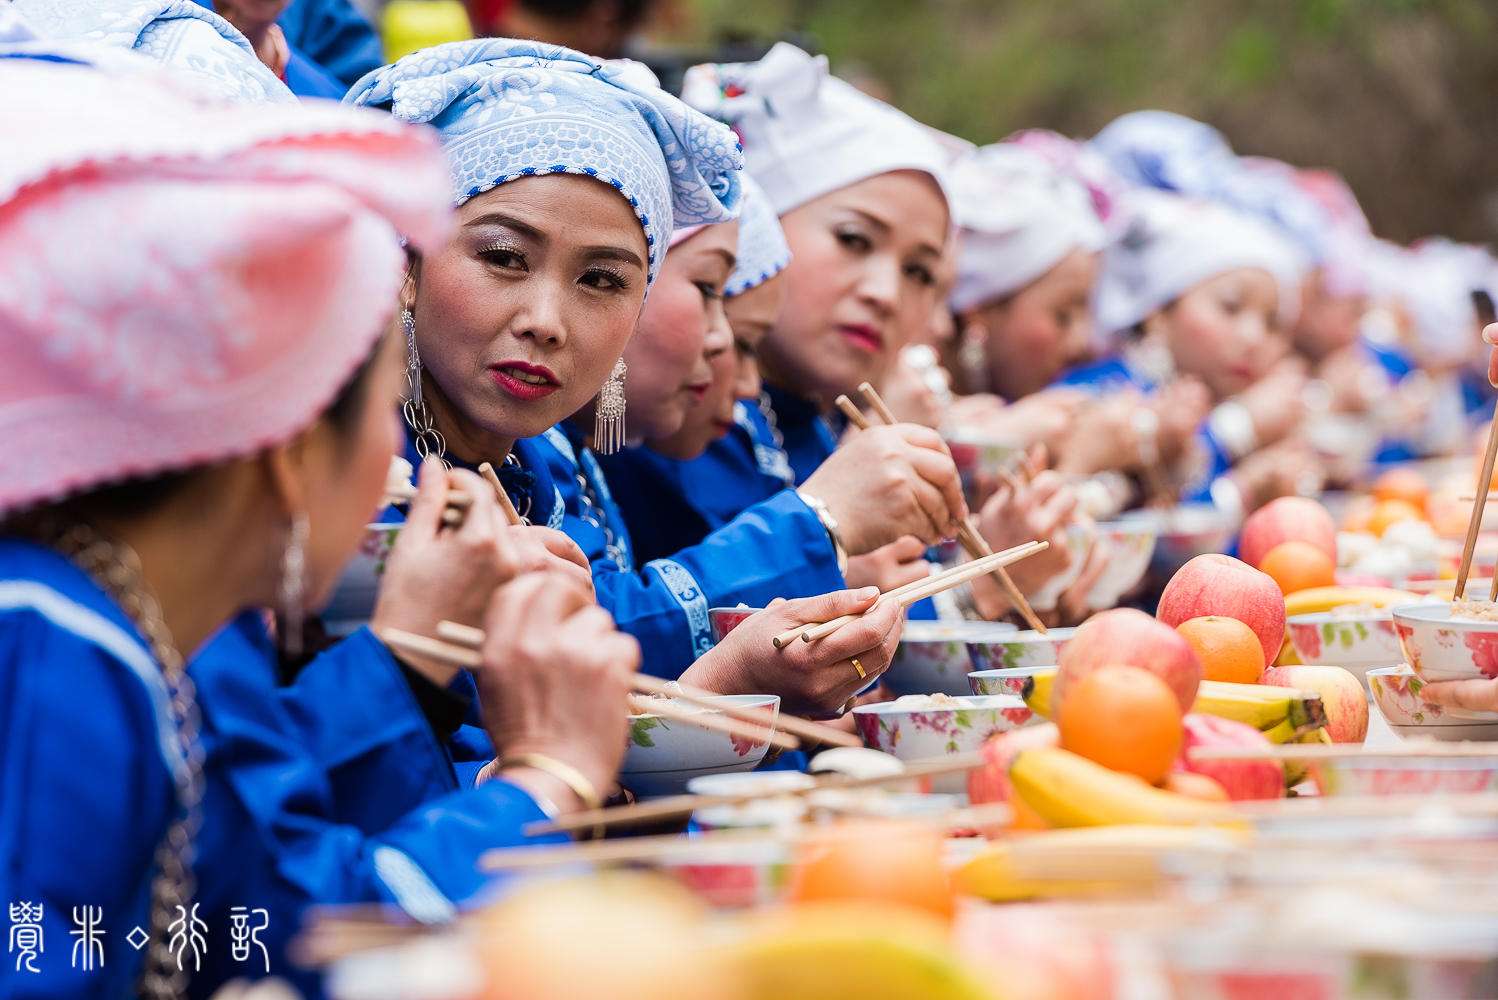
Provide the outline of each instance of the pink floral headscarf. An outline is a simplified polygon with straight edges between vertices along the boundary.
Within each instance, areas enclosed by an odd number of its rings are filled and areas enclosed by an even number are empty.
[[[373,349],[395,307],[404,267],[401,234],[426,252],[440,247],[450,231],[449,173],[433,134],[370,111],[342,107],[230,106],[185,96],[161,78],[25,59],[0,60],[0,130],[8,148],[0,163],[0,437],[10,444],[10,458],[0,466],[0,513],[110,482],[247,455],[286,440],[311,424]]]

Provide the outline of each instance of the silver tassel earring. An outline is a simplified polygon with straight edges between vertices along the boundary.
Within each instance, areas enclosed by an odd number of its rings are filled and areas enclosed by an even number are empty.
[[[621,358],[614,367],[608,379],[598,394],[595,427],[593,437],[593,450],[602,455],[611,455],[623,446],[625,438],[625,413],[626,405],[624,387],[627,366]]]
[[[303,646],[305,568],[306,561],[305,548],[310,532],[310,519],[305,511],[297,511],[292,517],[290,537],[281,562],[282,578],[278,595],[282,607],[283,619],[282,649],[289,657],[301,656]]]
[[[408,357],[405,373],[408,389],[406,396],[402,403],[402,413],[407,423],[415,433],[415,449],[422,460],[434,456],[443,462],[446,468],[452,467],[445,457],[445,439],[435,427],[431,412],[424,401],[422,389],[422,376],[423,368],[416,341],[414,316],[408,304],[402,304],[401,323],[407,339]]]

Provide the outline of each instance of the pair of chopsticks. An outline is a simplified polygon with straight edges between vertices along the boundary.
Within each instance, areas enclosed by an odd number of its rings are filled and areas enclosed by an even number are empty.
[[[1049,547],[1049,542],[1030,542],[977,559],[881,594],[876,605],[887,600],[897,600],[902,608],[987,574],[998,568],[1031,556]],[[824,638],[846,625],[859,619],[874,609],[865,612],[841,616],[824,623],[807,623],[774,637],[772,643],[776,649],[782,649],[798,638],[810,642]]]
[[[465,490],[449,489],[447,492],[446,505],[441,516],[442,523],[456,527],[462,523],[473,502],[473,496]],[[382,505],[409,504],[417,495],[416,487],[406,482],[403,486],[387,489],[382,499]]]
[[[1020,613],[1030,627],[1041,634],[1046,634],[1046,629],[1006,570],[1000,564],[992,573],[1011,603]],[[970,515],[959,522],[957,538],[971,559],[994,555],[992,549],[977,530]],[[872,385],[865,381],[857,388],[887,426],[899,422]],[[867,430],[870,425],[863,415],[846,395],[840,395],[834,403],[859,430]],[[1033,466],[1026,470],[1033,479]],[[1024,456],[1024,461],[1028,467],[1028,456]]]
[[[689,712],[672,703],[648,699],[633,700],[630,708],[650,714],[679,718],[694,724],[787,749],[798,749],[801,745],[797,735],[811,742],[850,747],[863,747],[862,741],[855,736],[837,729],[756,706],[725,705],[720,700],[723,696],[694,688],[674,686],[659,678],[636,673],[630,680],[635,690],[649,695],[661,695],[725,714],[721,716]],[[481,665],[480,649],[485,639],[483,630],[449,621],[440,621],[437,626],[438,639],[394,629],[384,629],[380,638],[393,648],[470,669]]]
[[[690,814],[699,809],[742,804],[764,798],[797,797],[828,789],[849,790],[893,785],[919,778],[964,772],[982,766],[986,760],[981,753],[969,753],[907,763],[903,772],[871,778],[849,779],[840,776],[821,779],[814,785],[795,790],[774,789],[736,795],[682,795],[665,797],[631,805],[582,811],[556,820],[538,821],[524,827],[522,831],[525,836],[536,836],[554,832],[590,829],[601,826],[631,826]]]
[[[1467,582],[1486,503],[1490,494],[1492,477],[1498,450],[1498,411],[1496,411],[1490,429],[1479,481],[1474,487],[1474,503],[1467,531],[1453,597],[1457,601],[1464,601]],[[1498,573],[1495,573],[1488,600],[1498,602]]]

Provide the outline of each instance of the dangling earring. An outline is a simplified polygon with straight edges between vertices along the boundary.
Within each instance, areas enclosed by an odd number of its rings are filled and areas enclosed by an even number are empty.
[[[627,366],[621,357],[614,367],[608,379],[598,394],[595,427],[593,438],[593,450],[602,455],[611,455],[624,445],[625,429],[624,419],[626,406],[624,387]]]
[[[425,403],[422,392],[422,378],[423,368],[416,342],[414,316],[408,303],[402,303],[401,322],[407,339],[408,357],[405,375],[408,386],[408,392],[402,404],[402,415],[415,434],[414,447],[421,458],[435,457],[443,461],[444,466],[450,468],[450,464],[445,460],[445,439],[436,429],[429,409]]]
[[[969,323],[964,326],[962,332],[962,342],[958,351],[958,360],[966,385],[971,392],[987,391],[989,382],[987,348],[988,330],[979,323]]]
[[[305,565],[305,548],[310,532],[310,519],[305,511],[296,511],[292,517],[290,537],[281,562],[282,578],[278,594],[283,614],[281,644],[283,651],[290,657],[300,657],[303,647]]]

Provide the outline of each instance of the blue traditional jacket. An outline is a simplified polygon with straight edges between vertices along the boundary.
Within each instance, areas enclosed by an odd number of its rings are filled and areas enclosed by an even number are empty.
[[[484,887],[474,865],[484,849],[522,843],[521,826],[545,815],[529,794],[501,780],[464,792],[393,658],[365,629],[307,665],[292,688],[277,689],[275,662],[256,615],[248,615],[227,626],[193,658],[188,671],[198,691],[205,784],[195,873],[195,938],[185,938],[184,962],[197,965],[190,993],[204,998],[233,976],[283,975],[312,997],[319,993],[316,978],[289,965],[284,950],[309,904],[397,903],[418,921],[442,921]],[[30,542],[0,538],[0,893],[11,908],[11,926],[34,923],[38,949],[19,964],[11,951],[0,997],[77,999],[128,997],[143,965],[134,927],[147,927],[154,852],[176,810],[173,775],[184,767],[160,671],[132,623],[91,579],[62,556]],[[241,918],[254,930],[252,946],[231,947],[232,927]]]

